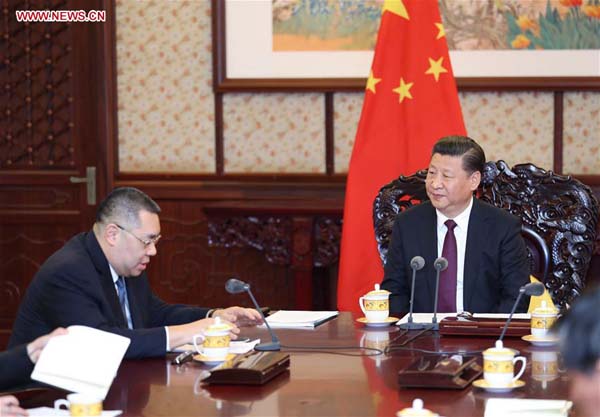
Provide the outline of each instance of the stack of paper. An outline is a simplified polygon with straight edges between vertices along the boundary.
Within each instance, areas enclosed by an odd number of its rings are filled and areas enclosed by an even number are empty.
[[[485,417],[509,417],[513,416],[526,417],[538,417],[542,416],[551,417],[567,417],[572,406],[572,402],[564,400],[517,399],[498,399],[488,399],[486,403],[485,412]]]
[[[340,312],[336,311],[302,311],[280,310],[266,318],[266,319],[271,327],[280,328],[313,328],[337,316]]]
[[[70,326],[67,335],[52,337],[42,352],[31,376],[32,379],[62,388],[73,392],[90,394],[101,399],[105,398],[119,367],[123,357],[130,343],[130,339],[122,336],[88,327],[82,326]]]

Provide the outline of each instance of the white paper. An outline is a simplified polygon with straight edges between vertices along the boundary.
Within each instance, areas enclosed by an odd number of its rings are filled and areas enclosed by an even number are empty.
[[[48,407],[39,407],[33,408],[27,410],[30,417],[55,417],[53,416],[62,417],[70,417],[70,412],[65,409],[56,409]],[[122,410],[103,410],[101,416],[104,417],[114,417],[122,414]]]
[[[484,417],[503,417],[508,416],[531,417],[540,417],[544,416],[553,417],[558,417],[567,416],[572,406],[572,402],[564,400],[519,399],[513,399],[496,398],[492,399],[487,399]]]
[[[130,343],[129,338],[85,326],[70,326],[67,334],[51,338],[42,352],[31,376],[32,379],[74,392],[90,394],[101,399],[105,398],[119,367],[123,357]]]
[[[278,328],[313,328],[325,321],[337,316],[340,312],[336,311],[304,311],[280,310],[275,313],[267,317],[266,319],[271,327]]]

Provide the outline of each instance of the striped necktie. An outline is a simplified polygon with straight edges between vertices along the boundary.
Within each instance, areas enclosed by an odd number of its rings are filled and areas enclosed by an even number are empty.
[[[116,282],[117,287],[118,291],[119,302],[120,302],[123,315],[127,323],[128,329],[133,329],[133,327],[130,313],[126,286],[124,277],[119,276]]]

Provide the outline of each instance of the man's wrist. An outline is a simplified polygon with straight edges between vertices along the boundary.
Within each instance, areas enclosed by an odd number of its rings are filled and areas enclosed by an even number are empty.
[[[206,315],[206,318],[211,318],[215,317],[215,313],[219,310],[221,310],[221,308],[214,308],[209,310]]]

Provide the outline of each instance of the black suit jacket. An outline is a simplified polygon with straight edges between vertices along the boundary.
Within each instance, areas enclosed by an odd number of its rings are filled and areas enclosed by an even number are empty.
[[[21,304],[14,324],[9,346],[28,343],[60,326],[85,325],[129,337],[131,342],[125,358],[160,356],[166,354],[166,334],[163,326],[182,324],[204,318],[209,310],[202,308],[168,304],[159,299],[151,290],[145,272],[138,277],[125,278],[127,288],[130,310],[134,329],[128,329],[120,305],[110,271],[108,262],[93,232],[78,234],[68,241],[65,246],[48,258],[37,273],[30,285]]]
[[[509,313],[518,295],[519,288],[529,282],[529,268],[525,244],[520,232],[520,220],[506,211],[474,198],[469,220],[464,266],[463,306],[465,311],[476,313],[485,313],[496,312]],[[427,201],[400,213],[395,220],[381,287],[391,292],[390,309],[395,312],[409,312],[409,306],[412,271],[409,264],[411,259],[418,255],[423,257],[426,263],[423,269],[417,272],[415,284],[414,312],[433,312],[436,276],[433,264],[437,256],[437,214],[431,202]],[[528,297],[524,297],[517,311],[525,311],[528,301]]]
[[[0,353],[0,390],[5,390],[15,388],[30,381],[30,376],[34,366],[27,354],[26,345],[22,345]]]

